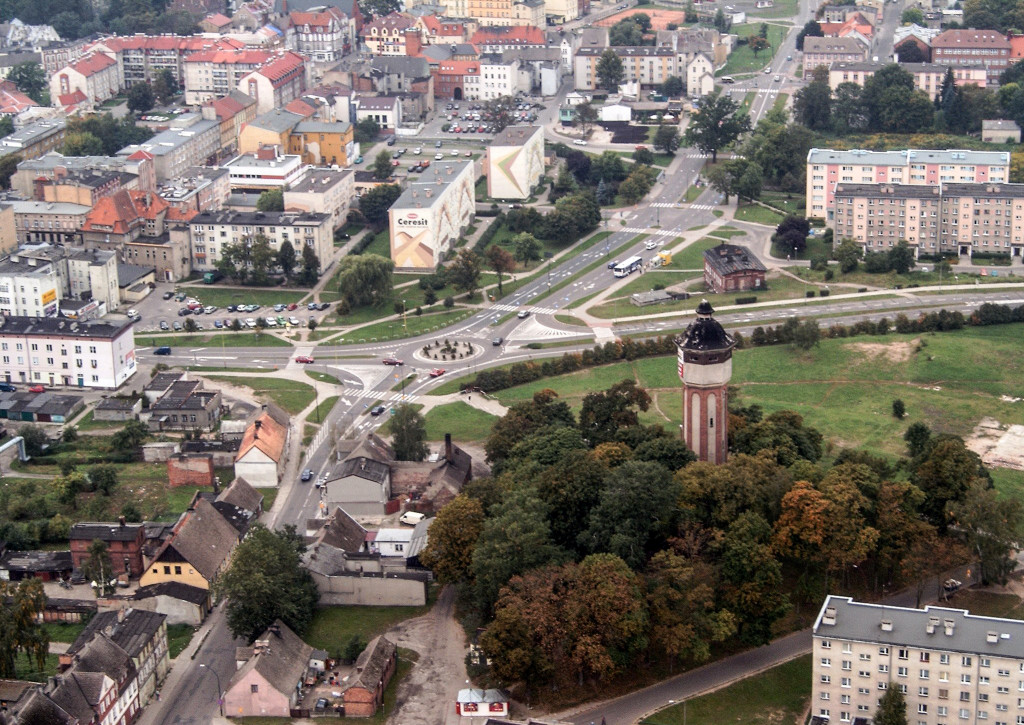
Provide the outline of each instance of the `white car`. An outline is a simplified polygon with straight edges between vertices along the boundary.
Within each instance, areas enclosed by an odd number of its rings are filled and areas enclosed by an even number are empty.
[[[293,326],[297,326],[301,323],[297,317],[292,316],[288,318],[288,320],[289,324]]]
[[[416,147],[412,152],[416,155],[420,155],[422,152],[422,147]]]
[[[247,318],[244,323],[245,325],[251,329],[256,328],[257,326],[256,320],[253,318]]]
[[[127,312],[127,316],[130,318],[134,319],[140,316],[137,310],[133,309],[129,309]]]
[[[403,513],[399,520],[402,524],[414,526],[425,518],[425,514],[409,511]]]
[[[441,153],[436,153],[434,159],[437,160],[443,160],[445,156]]]
[[[656,248],[657,244],[654,240],[649,240],[645,242],[645,249],[650,250],[652,250]]]
[[[278,325],[276,318],[268,316],[265,320],[268,327],[277,327]]]
[[[457,157],[459,154],[458,150],[454,149],[450,152],[450,156]]]
[[[580,146],[585,146],[587,145],[587,141],[583,139],[574,139],[573,144]]]

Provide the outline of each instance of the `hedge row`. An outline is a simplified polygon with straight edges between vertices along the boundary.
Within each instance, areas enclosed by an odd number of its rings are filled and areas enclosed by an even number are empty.
[[[549,377],[575,372],[585,368],[626,360],[676,354],[675,336],[660,336],[647,339],[624,338],[593,347],[580,353],[568,352],[559,358],[536,362],[515,363],[508,368],[482,371],[470,382],[461,384],[461,389],[472,389],[490,393]],[[824,338],[843,338],[864,335],[885,335],[891,332],[903,334],[957,330],[965,326],[981,326],[1024,322],[1024,305],[1013,308],[995,303],[985,303],[968,318],[958,311],[943,310],[923,314],[914,320],[901,313],[891,322],[885,317],[877,321],[865,320],[848,325],[836,324],[820,330]],[[754,328],[749,344],[755,346],[791,344],[796,329],[800,324],[794,317],[782,325]],[[737,349],[743,349],[749,343],[740,332],[733,334]]]

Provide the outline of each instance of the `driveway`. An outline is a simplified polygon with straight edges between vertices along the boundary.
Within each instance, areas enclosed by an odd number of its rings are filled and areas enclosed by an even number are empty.
[[[453,586],[446,586],[434,607],[426,615],[400,623],[385,635],[401,647],[414,650],[419,654],[419,659],[409,675],[399,685],[396,702],[400,703],[393,713],[389,713],[388,722],[394,725],[457,725],[461,719],[455,714],[454,704],[458,691],[466,680],[465,657],[468,651],[463,630],[454,616],[456,594]]]

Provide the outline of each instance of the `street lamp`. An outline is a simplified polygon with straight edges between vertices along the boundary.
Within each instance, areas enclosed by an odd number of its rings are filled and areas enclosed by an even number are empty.
[[[224,717],[224,709],[221,685],[218,673],[206,664],[200,664],[199,667],[210,672],[215,676],[217,684],[217,700],[221,717]]]

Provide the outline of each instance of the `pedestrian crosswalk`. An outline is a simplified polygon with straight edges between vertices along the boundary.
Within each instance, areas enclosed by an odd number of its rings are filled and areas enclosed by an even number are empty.
[[[624,227],[622,231],[629,233],[638,234],[658,235],[675,237],[678,236],[678,232],[670,230],[664,230],[649,228]]]
[[[533,313],[544,314],[553,314],[558,311],[553,308],[542,307],[522,306],[517,306],[509,304],[497,304],[492,305],[491,309],[506,312],[517,312],[522,309],[527,309]]]
[[[417,399],[416,395],[387,391],[387,392],[359,389],[345,389],[340,396],[343,398],[350,398],[375,400],[379,399],[386,402],[390,402],[411,401]]]
[[[678,203],[656,202],[649,205],[652,208],[667,208],[684,209],[707,210],[712,210],[716,208],[715,205],[705,204],[692,204]]]
[[[715,205],[705,204],[691,204],[689,208],[699,210],[713,210],[717,207]]]

